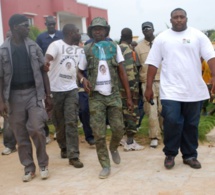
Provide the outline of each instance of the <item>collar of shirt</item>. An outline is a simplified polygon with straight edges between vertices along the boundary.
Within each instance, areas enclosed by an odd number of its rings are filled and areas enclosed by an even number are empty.
[[[149,46],[153,43],[153,42],[154,41],[150,42],[145,39],[144,40],[145,44]]]
[[[54,34],[53,39],[55,37],[61,39],[61,36],[59,36],[59,31],[56,30]],[[49,32],[46,32],[46,33],[46,38],[52,37],[47,33]]]

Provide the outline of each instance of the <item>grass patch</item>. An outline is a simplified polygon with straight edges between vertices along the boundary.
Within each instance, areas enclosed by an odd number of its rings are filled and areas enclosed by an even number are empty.
[[[206,141],[206,134],[208,133],[214,128],[215,124],[215,117],[213,116],[201,116],[199,126],[199,139],[201,142]]]
[[[215,126],[215,114],[213,115],[201,116],[199,126],[199,141],[202,142],[206,141],[206,134],[210,132]],[[135,140],[136,140],[140,143],[145,144],[149,144],[150,141],[148,137],[148,132],[149,126],[148,121],[148,117],[145,115],[142,121],[141,126],[135,136]],[[49,123],[50,134],[54,134],[55,130],[55,129],[52,123]],[[207,108],[209,112],[215,108],[215,106],[211,103],[210,102]],[[78,128],[80,137],[81,136],[84,136],[84,132],[82,127],[80,128]],[[107,138],[109,141],[111,133],[111,129],[107,129]]]

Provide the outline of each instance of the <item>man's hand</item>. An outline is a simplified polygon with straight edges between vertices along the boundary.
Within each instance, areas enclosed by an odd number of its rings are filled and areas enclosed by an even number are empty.
[[[51,111],[53,107],[53,105],[52,100],[50,96],[47,96],[45,100],[45,105],[47,113]]]
[[[5,103],[4,102],[0,102],[0,116],[4,117],[8,116],[8,109]]]
[[[144,95],[148,103],[149,101],[149,104],[152,99],[153,101],[154,96],[152,88],[146,88]]]
[[[89,81],[85,78],[83,80],[83,86],[85,91],[89,94],[91,92],[92,88],[92,86]]]
[[[131,98],[127,99],[127,105],[128,111],[133,112],[134,110],[134,106]]]
[[[42,70],[46,72],[50,71],[49,70],[50,64],[51,63],[47,62],[43,65],[45,66],[42,66]]]

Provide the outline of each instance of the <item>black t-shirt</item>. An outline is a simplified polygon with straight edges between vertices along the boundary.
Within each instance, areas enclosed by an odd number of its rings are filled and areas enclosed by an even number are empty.
[[[11,85],[14,86],[22,84],[33,83],[34,83],[34,79],[33,72],[31,65],[30,57],[29,56],[26,48],[25,43],[19,44],[21,45],[16,45],[11,42],[12,63],[13,67],[13,73]]]

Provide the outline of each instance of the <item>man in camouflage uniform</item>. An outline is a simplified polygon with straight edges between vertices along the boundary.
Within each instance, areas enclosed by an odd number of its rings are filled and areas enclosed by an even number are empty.
[[[153,98],[154,105],[150,105],[147,101],[144,101],[144,111],[149,117],[149,138],[151,139],[150,146],[156,148],[158,144],[158,140],[162,139],[161,138],[162,116],[161,118],[160,112],[161,114],[161,105],[159,96],[160,76],[160,68],[159,68],[155,77],[155,79],[153,83],[154,99]],[[142,93],[144,94],[146,87],[146,81],[147,75],[148,65],[145,64],[145,61],[151,48],[153,41],[155,37],[153,33],[154,32],[154,28],[152,23],[150,22],[144,22],[142,25],[142,31],[145,37],[141,42],[139,42],[135,49],[140,60],[141,65],[140,74],[140,81],[142,84]]]
[[[95,138],[97,155],[100,163],[103,168],[98,177],[102,179],[108,177],[110,173],[110,163],[109,156],[106,144],[106,115],[107,117],[112,131],[112,135],[109,147],[114,163],[119,164],[120,162],[120,157],[117,149],[120,141],[124,133],[124,128],[122,110],[122,104],[119,91],[118,82],[119,77],[125,89],[127,96],[127,101],[128,109],[133,110],[133,105],[126,73],[121,62],[124,61],[121,51],[118,45],[111,41],[106,41],[105,39],[109,33],[110,27],[104,18],[97,17],[93,19],[88,29],[89,36],[93,38],[93,42],[88,44],[84,47],[85,55],[82,62],[79,63],[79,69],[78,76],[81,83],[83,83],[84,88],[89,94],[90,123]],[[87,70],[88,81],[84,76],[82,71]]]
[[[125,128],[127,137],[127,141],[120,140],[122,141],[120,143],[124,146],[124,150],[126,151],[139,150],[143,149],[144,147],[138,144],[134,139],[134,135],[135,135],[137,131],[137,126],[139,121],[140,115],[139,117],[138,101],[140,97],[139,96],[139,89],[138,68],[139,68],[136,63],[135,58],[136,53],[131,49],[132,35],[132,30],[128,28],[124,28],[121,32],[120,46],[123,56],[125,60],[123,63],[123,65],[126,71],[132,96],[132,100],[134,104],[134,111],[132,112],[128,110],[126,103],[126,96],[125,91],[120,85],[120,89],[123,107],[123,115]]]

